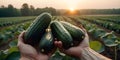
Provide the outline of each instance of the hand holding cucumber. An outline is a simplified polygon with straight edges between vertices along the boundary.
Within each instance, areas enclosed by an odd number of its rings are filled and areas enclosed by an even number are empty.
[[[89,41],[89,38],[86,31],[83,29],[85,32],[85,37],[83,41],[77,46],[76,47],[72,47],[68,49],[67,50],[62,47],[62,42],[60,41],[55,41],[54,44],[58,47],[60,51],[68,55],[76,57],[81,59],[82,60],[92,60],[90,59],[99,60],[111,60],[101,55],[91,49],[90,49],[88,41]],[[32,60],[30,59],[35,60],[49,60],[49,59],[54,52],[55,52],[56,48],[51,51],[50,53],[46,54],[41,53],[36,50],[35,48],[28,44],[25,44],[24,41],[23,37],[25,33],[26,32],[22,32],[19,36],[18,41],[18,45],[21,55],[21,59],[19,60]],[[92,55],[90,57],[86,57],[85,55],[89,55],[87,56]],[[95,56],[94,55],[96,54],[99,54]]]
[[[68,49],[67,50],[62,47],[63,43],[60,41],[55,41],[55,45],[59,48],[60,52],[62,52],[70,56],[72,56],[80,59],[81,60],[112,60],[96,52],[89,47],[89,37],[85,29],[81,26],[81,28],[84,32],[85,36],[83,40],[81,41],[82,42],[78,44],[80,45],[72,47]]]
[[[66,54],[71,56],[78,57],[78,59],[81,55],[82,49],[87,48],[85,47],[89,47],[89,39],[88,35],[86,31],[82,26],[81,28],[84,32],[85,36],[84,40],[80,43],[79,44],[78,46],[72,47],[68,49],[67,50],[62,47],[62,42],[60,41],[56,41],[55,44],[59,49],[60,51]]]
[[[50,53],[46,54],[44,54],[40,52],[37,51],[40,49],[34,49],[36,48],[28,44],[26,44],[24,43],[24,39],[23,38],[25,34],[25,32],[23,32],[19,35],[18,40],[18,47],[20,51],[21,55],[21,60],[32,60],[30,59],[36,60],[40,60],[38,59],[43,60],[48,60],[51,55],[53,54],[56,49],[54,48]]]
[[[18,41],[18,46],[21,53],[21,57],[22,55],[21,60],[24,59],[36,59],[34,60],[41,59],[48,60],[51,55],[55,52],[56,48],[54,48],[51,52],[47,54],[44,54],[38,51],[40,50],[38,49],[37,48],[32,46],[28,44],[25,44],[24,42],[24,38],[23,40],[25,33],[26,32],[22,32],[19,36]],[[60,41],[54,41],[55,46],[57,46],[58,47],[60,51],[64,53],[72,56],[79,57],[81,53],[81,51],[80,53],[81,49],[89,46],[88,43],[88,36],[86,31],[84,30],[86,35],[85,40],[84,38],[83,42],[80,42],[82,43],[78,45],[80,46],[72,47],[67,50],[63,48],[62,47],[62,42]]]

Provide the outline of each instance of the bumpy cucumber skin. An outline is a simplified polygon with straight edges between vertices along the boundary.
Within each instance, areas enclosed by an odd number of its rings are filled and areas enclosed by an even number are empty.
[[[51,31],[47,32],[46,32],[41,39],[39,44],[40,52],[47,54],[47,53],[51,52],[54,47],[55,47],[54,44],[54,38]]]
[[[69,33],[60,22],[56,21],[53,21],[50,25],[52,32],[54,36],[54,37],[61,41],[62,41],[63,45],[63,48],[68,49],[73,45],[73,43],[72,45],[73,40],[70,34]]]
[[[80,42],[84,40],[85,36],[85,33],[84,35],[83,30],[67,22],[61,21],[60,21],[62,24],[71,35],[74,41],[75,42],[73,42],[75,46],[79,44]]]
[[[44,33],[45,33],[45,29],[47,28],[51,21],[52,16],[48,13],[43,13],[41,14],[40,14],[28,28],[26,31],[24,38],[25,38],[25,43],[29,44],[33,46],[34,46],[39,43],[39,41]]]

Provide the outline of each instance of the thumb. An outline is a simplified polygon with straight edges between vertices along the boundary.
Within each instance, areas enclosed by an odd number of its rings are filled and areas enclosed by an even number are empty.
[[[18,37],[18,45],[23,44],[24,44],[24,37],[25,31],[23,31]]]

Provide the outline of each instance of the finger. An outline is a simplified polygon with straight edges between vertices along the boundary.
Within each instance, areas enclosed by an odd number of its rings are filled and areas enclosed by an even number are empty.
[[[89,46],[89,37],[87,33],[86,32],[84,40],[78,45],[81,46],[85,46],[83,47]]]
[[[87,31],[86,30],[82,25],[81,27],[85,34]]]
[[[81,24],[77,26],[80,26],[78,27],[82,28],[82,25]]]
[[[76,46],[78,47],[72,47],[68,49],[67,50],[62,47],[62,42],[61,41],[57,41],[56,44],[58,45],[59,51],[66,54],[71,56],[74,55],[78,55],[78,51],[80,51],[80,47]]]
[[[18,39],[18,43],[17,45],[18,47],[22,44],[24,44],[23,39],[24,41],[23,37],[25,33],[25,31],[24,31],[19,35]]]
[[[86,38],[88,38],[88,35],[86,29],[82,27],[82,31],[84,31],[85,37]]]
[[[83,39],[89,39],[89,37],[87,33],[85,33],[85,38]]]
[[[54,43],[56,47],[60,48],[58,49],[63,49],[62,46],[62,42],[60,41],[55,41]]]
[[[54,41],[55,46],[59,48],[63,47],[62,46],[62,42],[60,41]]]
[[[87,33],[86,29],[81,25],[78,26],[80,27],[82,32],[85,34]]]
[[[82,29],[84,29],[83,25],[80,24],[79,27]]]
[[[58,46],[58,41],[54,41],[54,44],[57,48]]]
[[[23,42],[24,38],[23,40],[25,32],[24,30],[19,36],[18,39],[19,42]]]
[[[62,47],[62,42],[60,41],[58,41],[58,48],[64,49]]]
[[[67,52],[66,51],[66,49],[64,49],[61,41],[59,41],[57,42],[59,50],[63,53]]]
[[[59,49],[62,53],[69,54],[69,52],[72,50],[68,51],[70,50],[65,50],[62,46],[62,42],[60,41],[56,41],[55,43]]]

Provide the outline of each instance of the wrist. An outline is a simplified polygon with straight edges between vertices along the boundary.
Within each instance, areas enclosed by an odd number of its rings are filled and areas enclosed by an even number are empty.
[[[92,49],[89,47],[85,47],[87,48],[83,48],[81,52],[81,56],[79,58],[82,60],[89,60],[87,59],[92,60],[112,60],[96,52]]]
[[[25,56],[21,56],[20,60],[49,60],[49,57],[47,56],[39,56],[31,57]]]
[[[21,55],[21,56],[20,60],[37,60],[37,56],[31,56],[25,55]]]
[[[89,50],[91,48],[89,47],[83,47],[85,48],[81,48],[81,52],[79,56],[77,57],[80,58],[81,58],[84,53],[84,50]]]
[[[39,55],[34,58],[34,59],[39,60],[49,60],[50,57],[48,55],[40,54]]]
[[[49,60],[50,56],[44,54],[32,55],[27,55],[21,54],[21,56],[20,60]]]
[[[20,60],[35,60],[37,59],[26,57],[21,57]]]

